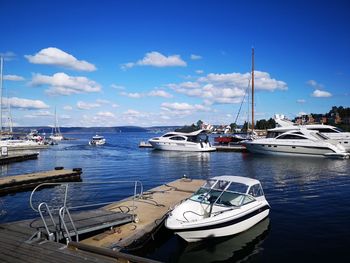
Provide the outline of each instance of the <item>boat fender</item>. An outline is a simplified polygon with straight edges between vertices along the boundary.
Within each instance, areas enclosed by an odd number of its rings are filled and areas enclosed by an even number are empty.
[[[53,169],[58,170],[63,170],[65,168],[61,166],[57,166],[59,167],[56,167]]]
[[[72,170],[76,172],[81,172],[82,170],[82,168],[73,168]]]

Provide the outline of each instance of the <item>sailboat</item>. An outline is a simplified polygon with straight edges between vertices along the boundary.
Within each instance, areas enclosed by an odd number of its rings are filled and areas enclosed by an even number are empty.
[[[54,141],[60,141],[64,139],[60,131],[60,129],[58,125],[58,121],[56,111],[56,107],[55,109],[55,121],[53,129],[52,127],[52,132],[50,137],[49,138]]]
[[[249,119],[247,122],[247,131],[230,135],[231,136],[220,136],[215,138],[214,141],[219,144],[239,144],[243,141],[247,140],[251,140],[254,136],[254,48],[252,48],[252,63],[251,78],[251,82],[252,112],[252,119],[251,130],[249,130]],[[237,115],[235,122],[236,124],[238,116],[242,106],[242,104],[245,98],[245,96],[244,96]],[[248,91],[250,84],[250,80],[249,83],[247,90]],[[248,107],[249,105],[249,96],[248,98]]]

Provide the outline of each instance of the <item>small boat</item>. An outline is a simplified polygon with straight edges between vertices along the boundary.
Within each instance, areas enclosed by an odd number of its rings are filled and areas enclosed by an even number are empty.
[[[103,145],[107,142],[106,141],[104,137],[99,135],[95,135],[95,137],[94,135],[90,141],[89,140],[89,145]]]
[[[268,216],[270,209],[269,205],[265,198],[263,190],[259,181],[255,179],[237,176],[225,176],[212,177],[188,199],[175,207],[173,211],[168,216],[166,220],[165,225],[168,229],[172,230],[182,238],[188,242],[194,242],[209,238],[228,236],[240,233],[250,228],[261,221]]]
[[[211,146],[208,136],[205,130],[199,130],[191,133],[173,132],[169,132],[161,136],[150,139],[149,142],[156,150],[176,151],[201,152],[205,152],[216,151],[216,148]]]

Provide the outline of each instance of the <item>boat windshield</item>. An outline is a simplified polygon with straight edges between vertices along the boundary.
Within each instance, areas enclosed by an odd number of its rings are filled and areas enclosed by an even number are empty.
[[[208,180],[205,185],[198,190],[195,194],[191,196],[191,200],[199,202],[206,204],[215,204],[219,205],[232,207],[233,206],[240,206],[247,203],[254,201],[254,198],[246,194],[248,190],[248,186],[244,184],[226,181],[219,180],[219,181],[212,180]]]

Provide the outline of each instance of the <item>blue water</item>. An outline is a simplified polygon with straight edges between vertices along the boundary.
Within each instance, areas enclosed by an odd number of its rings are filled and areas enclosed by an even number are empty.
[[[253,228],[238,236],[189,245],[176,236],[171,235],[160,242],[154,241],[154,248],[146,254],[150,257],[167,262],[343,262],[350,262],[348,250],[350,243],[350,161],[319,158],[270,157],[245,153],[222,152],[202,153],[164,152],[138,148],[139,141],[155,136],[149,133],[120,133],[116,134],[103,134],[109,143],[101,147],[88,146],[88,139],[93,135],[68,135],[78,140],[66,141],[49,149],[41,151],[38,159],[1,166],[1,176],[12,175],[50,170],[57,166],[68,168],[79,167],[83,169],[83,182],[105,182],[123,180],[140,180],[146,190],[179,178],[185,174],[190,177],[203,179],[213,176],[228,174],[252,177],[261,181],[267,198],[272,208],[269,219],[262,222]],[[78,204],[82,202],[97,201],[103,202],[117,200],[131,195],[133,190],[132,185],[114,184],[92,184],[69,194],[71,204]],[[29,218],[38,216],[29,207],[29,192],[0,197],[0,223]],[[53,201],[61,194],[59,190],[54,191],[48,189],[41,192],[44,197],[54,193]]]

